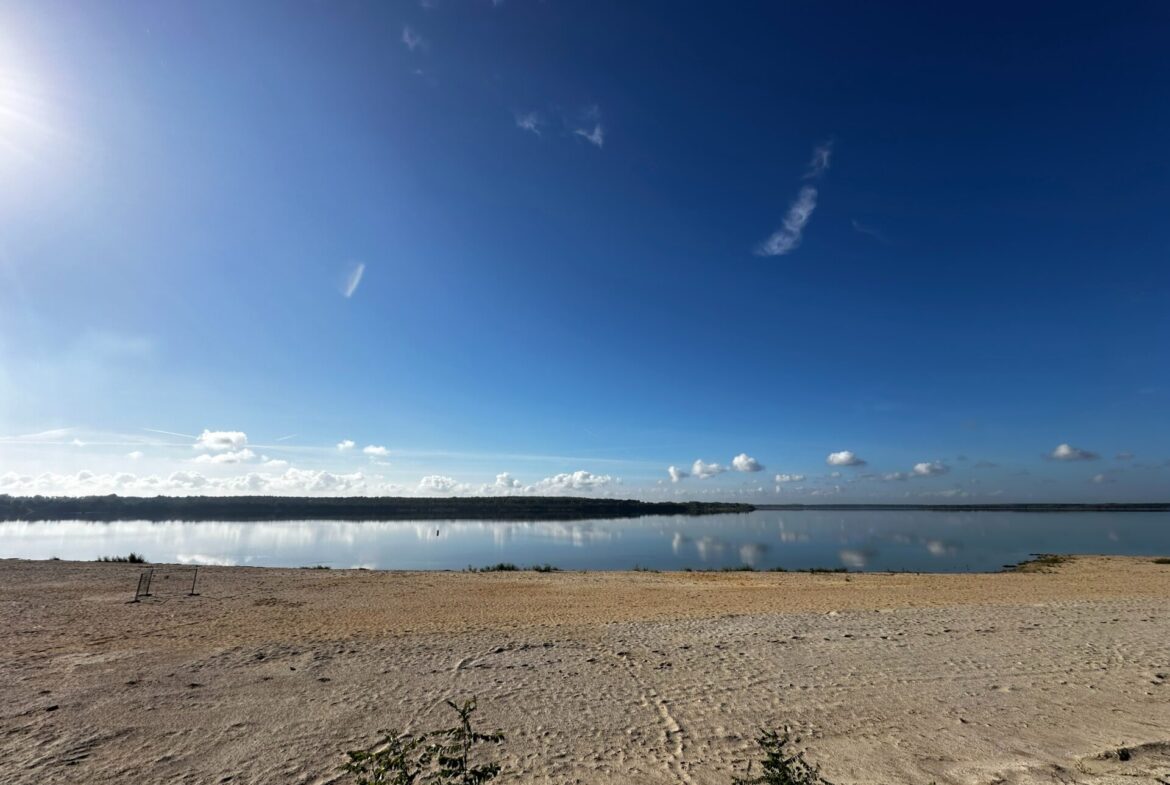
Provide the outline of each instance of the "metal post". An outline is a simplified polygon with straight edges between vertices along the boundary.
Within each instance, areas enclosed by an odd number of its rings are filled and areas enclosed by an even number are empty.
[[[198,566],[196,566],[194,572],[190,591],[188,596],[198,596],[195,590],[198,574]]]
[[[154,568],[150,568],[147,573],[146,590],[142,595],[147,597],[152,596],[150,593],[151,584],[153,579]]]

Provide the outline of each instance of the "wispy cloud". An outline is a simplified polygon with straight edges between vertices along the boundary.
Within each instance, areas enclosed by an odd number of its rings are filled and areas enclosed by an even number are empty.
[[[428,43],[420,34],[408,25],[404,26],[401,38],[402,43],[412,52],[419,50],[426,50]]]
[[[856,219],[851,219],[852,228],[859,233],[869,236],[884,244],[888,244],[887,238],[879,231],[871,226],[862,223]]]
[[[343,296],[347,298],[351,298],[358,288],[364,275],[365,267],[365,263],[357,263],[351,270],[347,276],[342,289]]]
[[[815,147],[807,169],[803,179],[819,179],[829,167],[832,153],[833,141],[827,141]]]
[[[378,445],[369,445],[363,448],[363,453],[374,458],[383,458],[389,456],[389,451],[386,447]]]
[[[586,128],[579,128],[574,130],[574,134],[581,137],[598,148],[602,148],[604,144],[604,129],[600,123],[596,123],[591,130]]]
[[[819,192],[817,186],[806,185],[801,188],[795,201],[791,203],[780,228],[776,231],[755,249],[756,255],[769,257],[786,255],[796,249],[801,243],[804,229],[816,208]],[[829,167],[832,153],[832,142],[825,142],[816,147],[803,178],[807,180],[819,180]]]
[[[345,439],[340,442],[336,445],[338,451],[344,452],[352,450],[355,446],[355,442],[349,439]]]
[[[541,136],[541,128],[544,122],[541,116],[538,112],[517,113],[515,116],[516,128],[531,132],[538,136]]]

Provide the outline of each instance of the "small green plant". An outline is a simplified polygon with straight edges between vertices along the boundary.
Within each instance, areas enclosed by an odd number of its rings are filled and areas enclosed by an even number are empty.
[[[655,573],[659,573],[660,570],[647,567],[643,566],[639,564],[635,564],[631,571],[638,572]]]
[[[1166,565],[1170,565],[1170,558],[1166,557],[1160,557],[1153,560],[1154,564]]]
[[[530,568],[535,572],[546,573],[560,571],[560,568],[547,563],[542,565],[534,565]]]
[[[319,565],[314,565],[306,567],[303,569],[322,570],[330,570],[331,566],[318,564]]]
[[[833,785],[820,775],[818,767],[806,761],[801,750],[790,751],[789,746],[799,742],[799,739],[793,739],[787,729],[782,732],[763,730],[757,738],[757,743],[763,753],[763,759],[759,762],[762,773],[757,776],[752,776],[754,761],[749,763],[747,776],[733,778],[733,785]]]
[[[384,731],[384,737],[375,749],[350,751],[344,770],[353,776],[355,785],[412,785],[417,782],[429,785],[480,785],[493,779],[501,772],[500,764],[492,762],[477,764],[472,760],[476,749],[484,744],[502,742],[502,733],[482,733],[473,729],[471,717],[476,710],[476,698],[459,704],[449,700],[447,704],[459,715],[459,721],[453,727],[417,736],[401,735],[394,731]]]
[[[751,565],[745,563],[737,566],[726,566],[721,568],[721,572],[754,572],[756,568]]]
[[[131,552],[128,556],[105,556],[99,557],[97,561],[105,563],[122,563],[143,564],[147,563],[144,556],[135,552]]]

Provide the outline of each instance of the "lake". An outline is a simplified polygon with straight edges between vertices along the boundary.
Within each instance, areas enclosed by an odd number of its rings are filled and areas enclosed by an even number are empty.
[[[712,569],[749,565],[757,569],[847,568],[851,570],[963,572],[996,570],[1040,552],[1170,556],[1170,512],[1057,513],[897,511],[759,511],[747,514],[546,522],[428,521],[362,522],[309,520],[262,522],[101,522],[65,521],[0,523],[0,558],[89,560],[136,551],[154,562],[285,567],[320,565],[341,568],[443,570],[510,562],[523,566],[545,563],[572,570],[627,570],[637,566],[661,570]]]

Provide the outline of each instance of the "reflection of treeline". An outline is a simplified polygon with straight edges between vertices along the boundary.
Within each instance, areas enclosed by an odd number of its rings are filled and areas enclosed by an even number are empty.
[[[115,495],[80,497],[23,497],[0,495],[0,520],[48,520],[71,519],[94,520],[266,520],[299,519],[396,520],[427,519],[532,520],[569,520],[593,518],[622,518],[649,515],[697,515],[753,511],[752,505],[744,504],[693,502],[648,502],[633,500],[568,497],[474,497],[452,498],[354,497],[331,498],[260,496],[209,497],[124,497]]]

